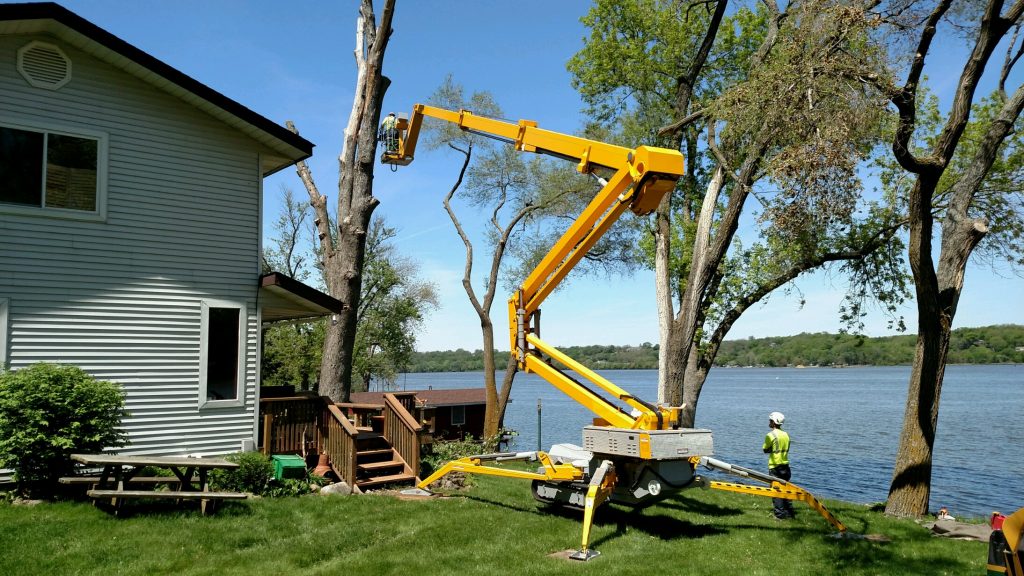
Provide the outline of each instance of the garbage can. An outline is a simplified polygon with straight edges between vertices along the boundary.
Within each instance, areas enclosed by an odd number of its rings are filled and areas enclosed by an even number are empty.
[[[299,456],[293,455],[274,455],[271,457],[274,467],[274,477],[279,480],[284,479],[301,479],[306,477],[306,468],[304,459]]]

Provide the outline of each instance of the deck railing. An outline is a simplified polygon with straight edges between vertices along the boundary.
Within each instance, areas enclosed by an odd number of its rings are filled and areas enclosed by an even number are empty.
[[[405,473],[418,477],[419,471],[421,436],[423,429],[405,406],[404,398],[400,400],[395,394],[388,393],[384,395],[384,437],[389,441],[396,452],[405,462]],[[408,400],[414,406],[415,396],[408,396]]]
[[[343,413],[347,415],[356,427],[372,428],[379,431],[380,426],[374,426],[374,420],[381,416],[383,410],[382,406],[377,404],[357,403],[336,403],[335,405],[342,409]]]
[[[320,432],[326,399],[319,397],[288,397],[260,399],[260,412],[262,419],[259,442],[263,453],[267,455],[292,453],[301,454],[315,451],[320,442]]]
[[[322,451],[330,456],[331,465],[337,475],[350,486],[356,487],[356,462],[357,450],[356,437],[358,432],[349,420],[336,405],[331,404],[326,407],[323,430]]]

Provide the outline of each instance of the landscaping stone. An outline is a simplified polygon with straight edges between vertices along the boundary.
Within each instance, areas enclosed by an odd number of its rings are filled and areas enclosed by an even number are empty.
[[[352,494],[352,488],[347,483],[342,481],[324,486],[320,488],[319,494],[324,495],[348,495]]]

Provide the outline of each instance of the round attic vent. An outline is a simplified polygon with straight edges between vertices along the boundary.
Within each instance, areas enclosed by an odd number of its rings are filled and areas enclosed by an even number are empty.
[[[21,74],[31,86],[55,90],[60,88],[71,80],[72,63],[60,48],[54,45],[38,41],[33,41],[18,50],[17,68]]]

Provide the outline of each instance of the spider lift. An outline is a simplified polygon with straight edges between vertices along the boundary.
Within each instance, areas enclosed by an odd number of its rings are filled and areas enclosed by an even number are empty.
[[[582,546],[570,558],[587,561],[599,554],[588,546],[595,508],[607,500],[635,506],[648,504],[677,491],[695,485],[746,494],[805,501],[841,532],[847,529],[811,493],[789,482],[714,459],[711,430],[680,427],[681,407],[654,405],[636,397],[540,339],[540,305],[626,209],[643,216],[655,210],[664,195],[671,192],[684,172],[683,154],[675,150],[644,146],[633,149],[542,129],[534,121],[522,120],[516,123],[479,116],[465,110],[453,111],[417,103],[410,117],[399,115],[396,127],[397,138],[388,143],[380,161],[395,166],[407,166],[413,159],[422,121],[429,117],[456,124],[460,129],[512,143],[518,151],[545,154],[575,162],[577,171],[583,174],[611,174],[607,179],[598,177],[603,187],[511,297],[508,304],[511,350],[521,370],[536,374],[597,415],[592,424],[583,428],[583,447],[566,444],[554,445],[550,452],[501,453],[472,456],[449,462],[417,485],[421,490],[452,471],[532,480],[534,499],[549,505],[579,509],[584,512]],[[767,487],[706,480],[695,473],[698,465],[765,483]],[[541,466],[534,472],[484,465],[513,460],[537,461]]]

